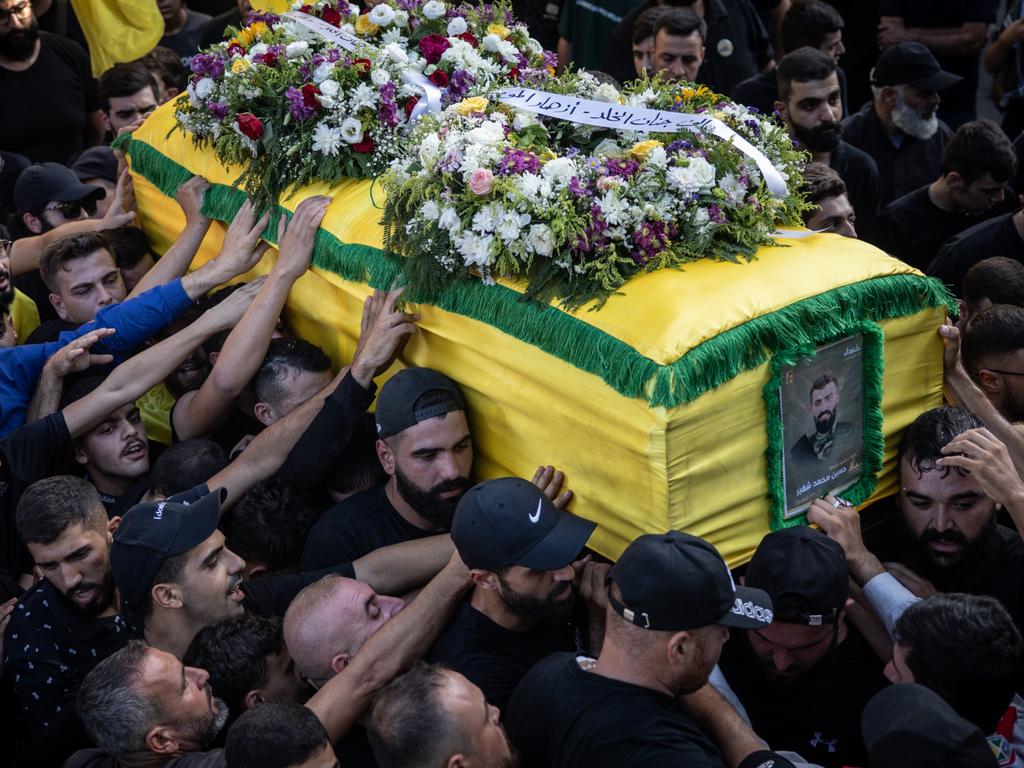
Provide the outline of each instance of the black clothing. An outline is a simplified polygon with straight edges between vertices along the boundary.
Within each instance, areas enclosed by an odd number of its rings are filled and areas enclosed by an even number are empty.
[[[778,681],[769,677],[753,652],[747,632],[735,630],[723,648],[719,666],[750,717],[754,731],[775,749],[797,752],[810,762],[833,768],[845,765],[867,765],[867,754],[860,732],[861,711],[872,696],[888,684],[883,672],[884,666],[862,635],[847,622],[847,635],[844,641],[831,650],[813,667],[792,681]]]
[[[23,425],[0,441],[0,572],[15,579],[23,573],[31,573],[34,562],[18,536],[14,524],[15,510],[22,494],[29,485],[49,475],[71,450],[71,438],[62,412],[58,411],[42,419]]]
[[[131,765],[145,765],[154,768],[226,768],[226,763],[221,748],[210,751],[198,752],[162,758],[154,753],[148,753],[142,757],[143,762],[132,762]],[[122,762],[98,749],[79,750],[64,763],[64,768],[121,768]]]
[[[312,570],[329,567],[338,563],[351,562],[381,547],[427,537],[438,533],[413,526],[401,516],[388,499],[384,485],[357,493],[325,511],[313,526],[307,537],[301,561],[302,570]]]
[[[821,458],[814,448],[813,438],[817,435],[803,435],[791,446],[789,454],[790,460],[795,464],[803,466],[821,466],[823,470],[829,468],[833,462],[846,461],[857,448],[854,440],[856,433],[849,422],[838,422],[833,431],[830,445],[822,449]]]
[[[773,55],[769,36],[756,11],[748,0],[705,0],[705,20],[707,27],[705,59],[697,75],[697,81],[722,94],[731,95],[738,84],[754,76],[768,65]],[[613,32],[607,50],[603,69],[622,83],[636,78],[632,52],[632,38],[634,23],[641,13],[656,4],[655,0],[648,0],[623,17]]]
[[[225,30],[229,26],[242,27],[242,17],[236,5],[226,12],[212,17],[205,26],[200,40],[199,49],[205,49],[224,40],[226,36]]]
[[[50,292],[43,281],[38,270],[33,270],[14,278],[14,283],[17,288],[28,296],[36,305],[40,318],[41,324],[45,324],[52,320],[61,320],[49,299]],[[31,343],[34,335],[30,334],[29,338],[24,343]],[[31,236],[30,232],[25,236]],[[15,208],[11,207],[12,213]]]
[[[123,647],[130,637],[123,617],[97,618],[79,613],[60,592],[44,579],[28,590],[15,607],[4,637],[4,668],[14,687],[22,712],[22,720],[31,738],[60,733],[59,724],[69,711],[73,711],[75,694],[86,674],[101,661]]]
[[[428,661],[441,664],[462,674],[482,690],[487,701],[500,708],[504,716],[513,691],[523,677],[534,665],[555,652],[575,650],[574,633],[567,622],[559,626],[543,624],[525,632],[506,629],[472,606],[467,599],[456,611],[435,641],[427,655]]]
[[[207,25],[211,20],[211,16],[186,9],[187,19],[184,26],[179,31],[172,35],[164,35],[157,45],[169,48],[183,58],[188,58],[198,53],[201,39]]]
[[[356,578],[352,564],[347,562],[331,568],[312,570],[289,574],[279,573],[268,574],[243,581],[240,588],[244,594],[243,607],[253,614],[283,616],[294,598],[302,589],[328,575],[336,574],[348,578]]]
[[[926,29],[957,28],[968,22],[983,22],[987,25],[995,22],[998,4],[997,0],[931,0],[925,3],[918,0],[879,0],[879,16],[901,17],[906,28],[922,28]],[[957,124],[975,119],[980,51],[969,55],[944,55],[936,53],[935,58],[943,69],[960,76],[964,79],[941,93],[940,115],[955,119]]]
[[[755,108],[763,114],[770,115],[774,113],[774,102],[778,100],[777,71],[773,69],[766,72],[762,72],[738,84],[734,90],[733,95],[734,101]],[[837,68],[837,75],[839,83],[843,108],[843,119],[849,114],[847,98],[847,87],[846,76],[841,68]]]
[[[29,335],[22,343],[27,344],[39,344],[57,340],[60,333],[76,329],[79,325],[58,317],[43,322],[35,329]]]
[[[88,44],[72,4],[71,0],[53,0],[49,9],[45,14],[40,15],[37,10],[36,17],[40,31],[44,31],[58,36],[67,38],[78,44],[88,54]]]
[[[149,472],[134,481],[119,497],[100,492],[99,496],[106,510],[109,519],[116,517],[123,517],[127,511],[140,502],[149,489],[150,479]]]
[[[946,144],[952,136],[950,128],[940,121],[938,130],[932,137],[923,141],[903,134],[897,146],[876,113],[873,104],[869,102],[860,112],[853,114],[843,121],[843,140],[865,152],[873,158],[878,169],[881,183],[880,205],[884,207],[893,200],[932,182],[940,175],[942,155]]]
[[[531,36],[539,42],[545,50],[556,51],[559,37],[559,21],[565,0],[512,0],[512,10],[515,18],[527,24]]]
[[[508,736],[520,753],[522,765],[534,768],[627,768],[635,766],[686,766],[690,768],[722,768],[723,762],[719,750],[672,697],[654,690],[604,677],[580,668],[573,653],[558,653],[539,663],[526,675],[513,694],[505,720]]]
[[[1012,258],[1024,263],[1024,243],[1013,220],[1014,213],[1008,213],[977,224],[953,237],[944,244],[927,269],[927,274],[939,278],[957,296],[962,295],[963,283],[969,269],[980,261],[997,256]]]
[[[945,211],[933,203],[929,195],[929,186],[926,185],[892,202],[883,209],[876,223],[875,245],[921,271],[925,271],[945,242],[951,237],[977,224],[1018,207],[1016,199],[1009,187],[1003,200],[981,214],[971,215]]]
[[[843,180],[847,187],[848,198],[854,209],[857,219],[856,229],[861,239],[872,240],[874,228],[880,205],[881,184],[878,167],[870,155],[845,141],[841,141],[831,153],[829,165]]]
[[[69,40],[40,32],[41,47],[37,60],[27,70],[14,72],[0,66],[0,91],[3,95],[4,120],[0,121],[0,148],[27,156],[34,162],[54,161],[62,164],[83,150],[86,115],[99,109],[95,80],[91,76],[88,56],[80,46]],[[41,94],[49,94],[49,98],[41,98]]]
[[[234,450],[245,437],[258,435],[266,426],[251,414],[244,411],[236,405],[222,424],[208,437],[214,442],[221,446],[230,459],[237,455]],[[172,431],[172,443],[180,441],[174,429],[173,414],[173,405],[170,420]]]

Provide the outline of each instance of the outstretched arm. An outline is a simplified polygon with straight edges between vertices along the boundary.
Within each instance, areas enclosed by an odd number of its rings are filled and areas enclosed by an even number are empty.
[[[113,329],[104,328],[92,332],[73,341],[53,354],[45,364],[30,405],[26,421],[30,422],[44,417],[58,410],[63,389],[63,380],[73,372],[81,372],[93,365],[105,365],[113,362],[113,356],[108,354],[91,354],[90,349],[95,343],[115,333]]]

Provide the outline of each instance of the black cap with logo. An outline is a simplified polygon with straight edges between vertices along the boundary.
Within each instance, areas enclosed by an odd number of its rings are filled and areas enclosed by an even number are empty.
[[[14,200],[18,213],[40,210],[50,202],[72,202],[91,198],[102,199],[107,192],[101,187],[83,184],[71,169],[53,161],[31,165],[20,173],[14,187]]]
[[[384,439],[426,420],[454,411],[465,410],[465,402],[457,385],[448,377],[432,369],[426,368],[408,368],[398,372],[383,385],[378,396],[375,415],[378,437]],[[443,397],[433,406],[416,408],[418,402],[424,395],[435,391],[447,393],[448,397]]]
[[[773,604],[775,621],[816,626],[833,623],[843,609],[849,594],[849,586],[846,559],[842,547],[826,535],[806,526],[796,526],[770,533],[761,541],[746,570],[745,582],[747,586],[763,590],[769,595]]]
[[[882,51],[871,74],[871,83],[876,86],[893,86],[907,84],[926,91],[942,91],[961,81],[962,77],[943,70],[929,49],[921,43],[908,41],[887,47]]]
[[[130,607],[137,608],[142,605],[164,560],[192,549],[210,537],[217,528],[224,491],[218,490],[190,502],[173,498],[164,501],[139,503],[125,513],[114,535],[110,556],[112,573],[122,601]]]
[[[640,627],[661,631],[682,631],[716,624],[743,629],[758,629],[770,625],[773,617],[771,600],[764,591],[736,586],[727,565],[715,548],[703,539],[676,530],[663,534],[644,534],[630,544],[610,571],[609,578],[618,588],[622,599],[621,603],[609,592],[609,604],[623,618]]]
[[[568,565],[578,556],[597,524],[558,509],[537,486],[521,478],[509,477],[485,481],[466,492],[457,505],[451,532],[452,539],[464,563],[470,568],[494,571],[512,564],[547,571],[558,570]]]

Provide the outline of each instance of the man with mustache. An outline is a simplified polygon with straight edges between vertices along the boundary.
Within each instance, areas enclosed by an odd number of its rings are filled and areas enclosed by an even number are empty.
[[[846,185],[848,198],[856,215],[861,236],[865,237],[870,231],[879,206],[880,185],[878,167],[869,155],[844,141],[841,120],[843,112],[842,93],[835,59],[820,49],[805,46],[788,53],[781,61],[777,70],[779,100],[775,102],[775,107],[792,139],[811,154],[814,161],[826,165],[836,172]]]
[[[40,320],[38,309],[34,301],[14,286],[11,270],[10,257],[10,242],[6,228],[0,225],[0,304],[4,305],[9,313],[13,334],[8,343],[0,343],[0,346],[14,346],[19,338],[24,341],[33,330],[39,326]]]
[[[98,143],[101,138],[96,82],[92,77],[87,53],[75,42],[40,31],[30,0],[1,0],[0,5],[0,93],[4,94],[4,120],[0,126],[0,145],[7,151],[23,155],[35,162],[53,161],[63,163],[86,147]],[[59,98],[40,98],[40,94],[59,94]]]
[[[851,444],[853,430],[850,422],[838,421],[837,411],[840,400],[840,389],[838,380],[832,373],[826,372],[812,382],[809,397],[809,409],[815,425],[815,433],[802,435],[790,449],[790,458],[794,463],[804,466],[827,465],[832,460],[842,458],[850,454],[846,447]]]
[[[469,598],[458,608],[426,657],[461,674],[482,690],[486,701],[504,711],[516,685],[533,665],[554,652],[576,650],[571,621],[574,599],[573,586],[578,574],[600,572],[602,577],[597,579],[603,589],[603,577],[609,566],[589,563],[573,564],[597,525],[560,510],[534,485],[523,479],[509,477],[486,481],[468,491],[458,505],[452,529],[452,539],[475,584]]]

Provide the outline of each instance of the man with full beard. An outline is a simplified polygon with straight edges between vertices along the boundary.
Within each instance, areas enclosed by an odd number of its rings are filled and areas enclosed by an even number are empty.
[[[377,455],[389,478],[386,485],[357,493],[326,511],[312,528],[303,551],[302,569],[313,570],[351,561],[380,547],[449,531],[458,501],[472,484],[469,477],[473,461],[473,451],[464,398],[457,385],[442,373],[426,368],[408,368],[397,373],[382,386],[376,406]],[[561,473],[539,471],[534,480],[554,496],[562,483]],[[557,502],[562,506],[569,500],[568,492]]]
[[[430,650],[427,658],[460,673],[482,690],[486,701],[504,711],[516,685],[533,665],[555,652],[577,649],[570,621],[574,601],[573,586],[578,571],[588,585],[594,572],[606,572],[609,566],[590,563],[574,563],[596,525],[557,508],[536,486],[520,478],[502,478],[487,481],[469,490],[457,506],[451,537],[474,582],[473,591],[457,610]],[[597,578],[602,590],[604,578]]]
[[[812,154],[813,160],[824,164],[835,170],[846,185],[856,216],[861,237],[867,237],[879,208],[880,183],[878,167],[869,155],[844,141],[841,120],[843,112],[842,93],[835,59],[819,49],[805,46],[788,53],[781,61],[777,70],[779,100],[775,102],[775,107],[792,139]]]
[[[838,379],[831,373],[825,372],[812,382],[809,395],[809,411],[815,426],[815,432],[811,434],[803,434],[791,447],[789,456],[793,462],[804,467],[827,468],[838,461],[842,461],[848,458],[853,445],[854,430],[849,422],[838,420],[838,408],[840,401],[840,387]]]
[[[4,94],[4,120],[0,126],[0,145],[7,151],[23,155],[35,162],[53,161],[64,163],[87,146],[97,143],[101,137],[96,82],[91,76],[88,56],[80,46],[72,41],[39,31],[32,4],[27,0],[0,0],[0,93]],[[40,94],[50,94],[50,98],[40,98]]]

